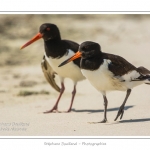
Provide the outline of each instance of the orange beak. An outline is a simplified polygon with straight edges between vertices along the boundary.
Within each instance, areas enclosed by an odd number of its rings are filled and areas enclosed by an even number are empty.
[[[21,49],[22,49],[33,43],[38,40],[42,38],[43,36],[43,34],[39,33],[36,35],[29,41],[20,48]]]
[[[75,55],[74,55],[70,58],[61,63],[58,67],[60,67],[78,58],[82,56],[82,54],[79,50],[76,54],[75,52]]]

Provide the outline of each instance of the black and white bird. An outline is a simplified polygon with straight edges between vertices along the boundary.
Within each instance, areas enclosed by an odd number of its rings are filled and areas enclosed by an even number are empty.
[[[71,61],[72,61],[80,57],[81,57],[80,67],[82,73],[96,89],[102,93],[104,101],[104,119],[100,122],[104,123],[108,120],[106,115],[107,111],[108,100],[107,102],[106,92],[109,91],[117,90],[122,91],[127,91],[126,96],[121,106],[115,119],[115,121],[117,120],[120,115],[120,120],[123,117],[125,104],[131,92],[132,88],[139,85],[143,83],[150,84],[150,71],[143,67],[139,67],[137,68],[123,58],[119,56],[102,52],[99,44],[94,42],[89,41],[85,41],[87,42],[83,42],[79,47],[79,51],[76,54],[59,65],[59,67],[64,65]]]
[[[63,61],[69,58],[75,54],[78,50],[79,44],[78,44],[75,42],[68,40],[62,40],[61,37],[58,27],[54,24],[49,23],[45,23],[41,25],[39,29],[39,33],[32,38],[32,39],[20,48],[22,49],[24,48],[36,41],[42,38],[43,38],[44,42],[45,53],[44,54],[43,59],[41,64],[43,72],[47,80],[53,88],[59,92],[60,92],[59,96],[54,106],[51,110],[45,112],[43,113],[58,112],[58,104],[63,93],[65,89],[64,83],[64,79],[67,78],[69,78],[73,80],[74,86],[72,93],[72,97],[70,106],[67,112],[70,112],[71,110],[74,99],[76,92],[76,88],[77,82],[82,80],[86,78],[82,75],[80,68],[80,58],[76,60],[75,60],[71,63],[63,68],[59,68],[58,65]],[[59,76],[61,84],[61,88],[57,85],[54,79],[55,75],[56,74]]]

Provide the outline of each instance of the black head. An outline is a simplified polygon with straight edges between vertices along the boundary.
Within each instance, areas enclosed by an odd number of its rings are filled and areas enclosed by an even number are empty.
[[[61,40],[61,38],[59,30],[57,26],[53,24],[49,23],[45,23],[41,25],[39,31],[39,33],[37,34],[30,40],[21,47],[21,49],[22,49],[33,43],[38,40],[42,38],[45,40],[43,41],[53,40],[51,39]]]
[[[79,47],[79,51],[81,52],[82,56],[81,56],[83,59],[88,58],[94,57],[100,55],[101,53],[101,48],[99,44],[91,41],[85,41],[87,42],[83,42]]]
[[[84,42],[79,46],[79,49],[77,53],[70,58],[60,64],[59,67],[60,67],[70,62],[71,61],[72,61],[80,57],[82,57],[82,59],[88,59],[92,58],[93,59],[101,57],[102,51],[101,53],[101,48],[99,44],[94,42],[88,41]]]
[[[49,23],[45,23],[41,25],[39,29],[39,31],[43,36],[42,37],[45,41],[49,40],[57,38],[55,39],[61,39],[60,34],[58,27],[54,24]]]

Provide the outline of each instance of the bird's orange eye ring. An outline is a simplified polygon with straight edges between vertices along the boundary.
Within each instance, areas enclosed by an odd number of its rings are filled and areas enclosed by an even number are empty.
[[[51,28],[46,28],[47,31],[51,30],[49,29]]]

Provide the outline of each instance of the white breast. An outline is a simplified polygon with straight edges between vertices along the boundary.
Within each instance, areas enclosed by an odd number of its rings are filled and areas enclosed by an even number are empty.
[[[104,59],[104,63],[101,65],[99,69],[93,71],[82,69],[81,71],[82,73],[89,81],[98,91],[104,91],[121,90],[125,90],[127,89],[125,85],[122,83],[121,83],[119,79],[115,78],[113,74],[108,69],[108,65],[110,61],[111,60],[108,60]]]
[[[68,50],[68,54],[63,56],[64,57],[58,58],[56,58],[54,59],[50,57],[49,58],[45,55],[47,60],[55,72],[61,77],[65,78],[69,78],[76,82],[77,81],[83,80],[84,78],[84,77],[81,72],[80,68],[72,62],[69,63],[61,67],[58,67],[62,62],[74,55],[74,52],[72,50]]]

